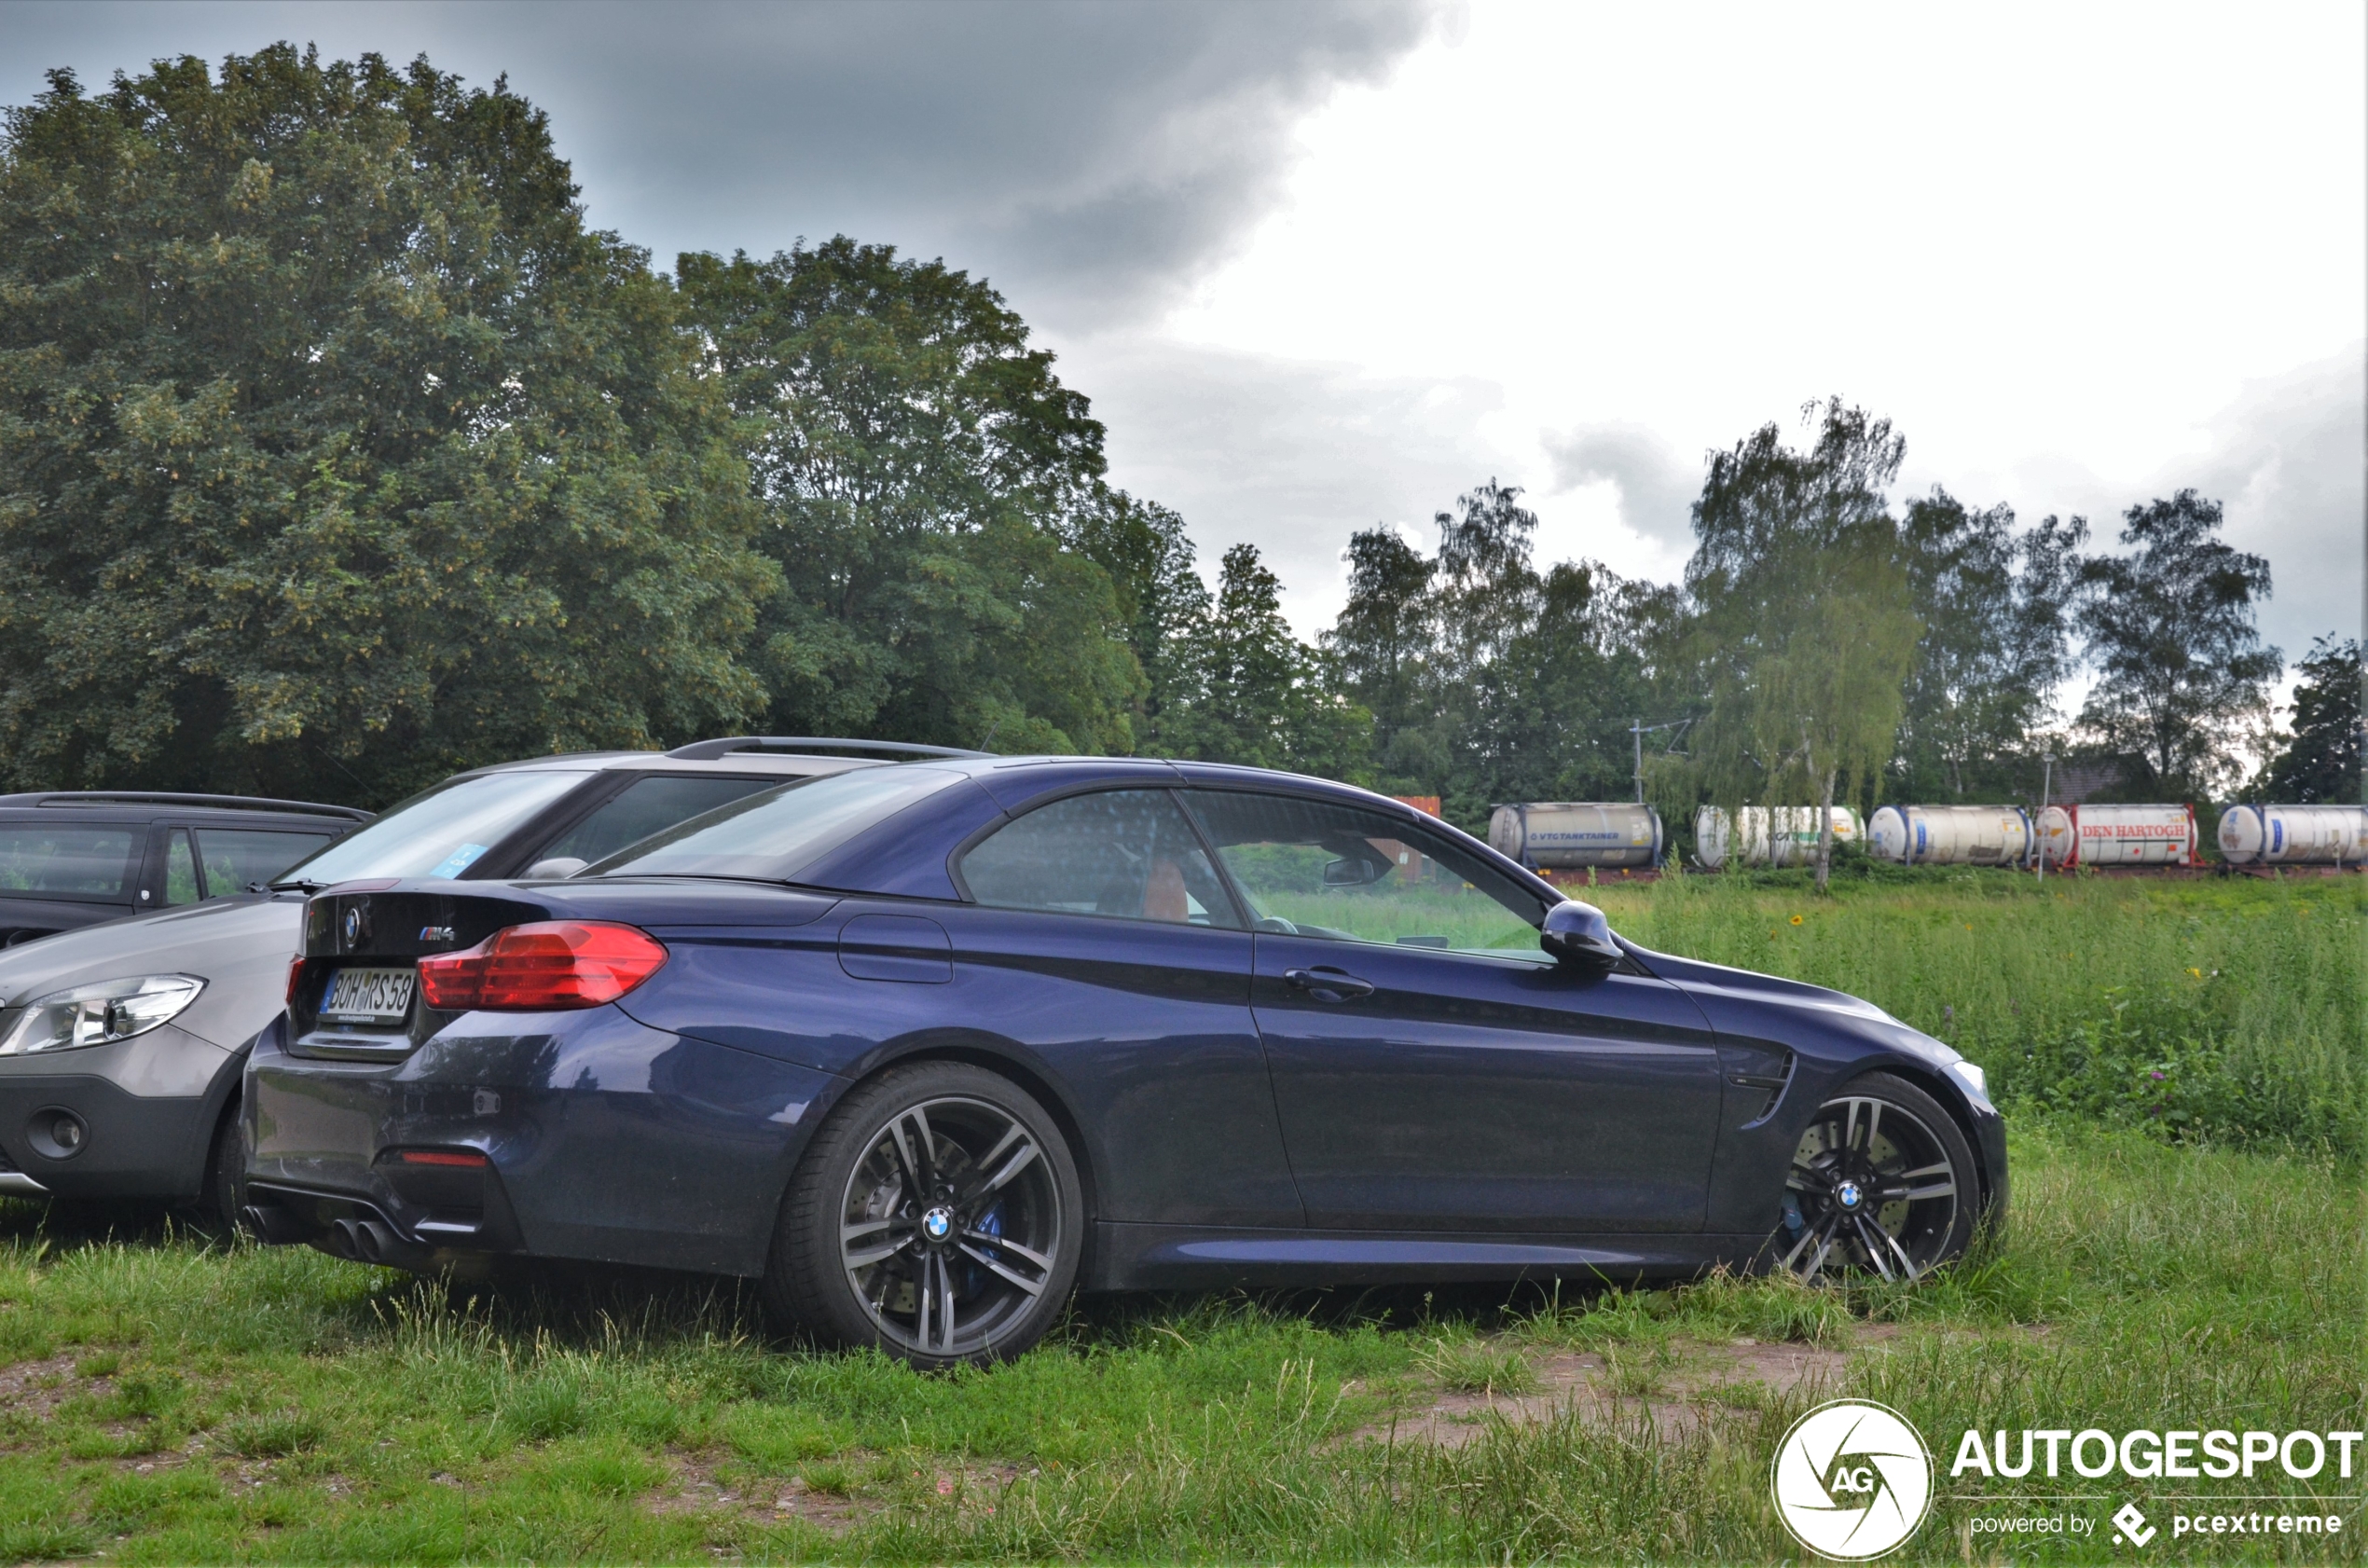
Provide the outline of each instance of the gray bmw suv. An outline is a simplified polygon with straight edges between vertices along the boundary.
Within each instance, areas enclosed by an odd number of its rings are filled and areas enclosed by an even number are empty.
[[[281,1010],[309,894],[329,886],[376,878],[431,877],[461,881],[563,876],[686,818],[790,778],[884,764],[880,754],[954,755],[943,749],[804,737],[725,737],[665,751],[560,755],[467,771],[392,808],[251,892],[68,931],[0,952],[0,1195],[195,1201],[218,1223],[237,1214],[236,1102],[246,1048]]]

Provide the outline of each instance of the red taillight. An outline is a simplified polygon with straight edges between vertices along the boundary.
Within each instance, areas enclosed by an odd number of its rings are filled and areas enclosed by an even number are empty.
[[[638,986],[667,962],[667,949],[645,933],[626,925],[599,922],[554,921],[505,928],[469,950],[420,959],[418,967],[421,994],[428,1007],[442,1011],[558,1010],[586,1008],[612,1002]]]
[[[287,977],[286,991],[286,1004],[291,1010],[295,1006],[303,973],[305,957],[299,954],[292,959]]]

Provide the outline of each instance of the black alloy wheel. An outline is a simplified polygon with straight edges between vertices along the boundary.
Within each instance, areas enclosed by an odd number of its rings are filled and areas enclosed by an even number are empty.
[[[1029,1348],[1056,1322],[1073,1286],[1083,1242],[1083,1203],[1073,1159],[1055,1124],[1033,1098],[1000,1076],[969,1064],[934,1062],[892,1070],[854,1092],[817,1136],[789,1192],[765,1283],[767,1301],[819,1338],[847,1346],[873,1345],[923,1369],[1004,1359]]]
[[[1964,1252],[1978,1212],[1978,1187],[1971,1148],[1954,1120],[1926,1093],[1900,1078],[1878,1073],[1858,1080],[1821,1107],[1798,1142],[1785,1183],[1782,1218],[1770,1244],[1777,1268],[1815,1283],[1852,1273],[1870,1273],[1884,1281],[1907,1284]]]

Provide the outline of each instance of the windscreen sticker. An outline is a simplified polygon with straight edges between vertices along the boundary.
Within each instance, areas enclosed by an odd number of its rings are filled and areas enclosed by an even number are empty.
[[[427,873],[432,878],[447,879],[456,877],[487,851],[489,846],[477,844],[463,844],[449,856]]]

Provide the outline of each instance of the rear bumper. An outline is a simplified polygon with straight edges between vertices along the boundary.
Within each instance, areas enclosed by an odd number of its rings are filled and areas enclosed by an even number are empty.
[[[350,1226],[380,1223],[396,1245],[376,1260],[423,1269],[461,1254],[509,1253],[746,1275],[762,1273],[782,1191],[805,1136],[840,1081],[805,1067],[644,1026],[611,1007],[562,1014],[465,1014],[400,1062],[327,1061],[291,1053],[282,1023],[264,1032],[249,1061],[245,1103],[249,1186],[268,1241],[314,1243],[352,1257]],[[483,1167],[407,1166],[405,1150],[482,1154]]]

